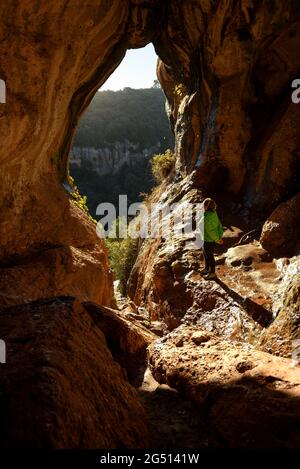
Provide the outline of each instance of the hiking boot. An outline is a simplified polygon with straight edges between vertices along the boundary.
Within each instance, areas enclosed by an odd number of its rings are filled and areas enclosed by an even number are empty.
[[[211,272],[209,273],[203,277],[207,280],[213,280],[217,278],[217,277],[215,273],[211,273]]]
[[[209,271],[206,269],[202,269],[201,271],[200,269],[200,274],[202,275],[206,275],[209,274]]]

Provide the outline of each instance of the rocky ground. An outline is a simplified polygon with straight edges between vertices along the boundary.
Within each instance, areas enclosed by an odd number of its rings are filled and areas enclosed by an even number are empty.
[[[205,416],[209,424],[208,428],[212,428],[226,447],[237,448],[300,448],[300,441],[299,421],[300,417],[300,366],[293,367],[292,360],[273,356],[267,353],[256,350],[249,345],[241,345],[223,340],[215,335],[197,327],[182,325],[165,337],[156,342],[150,347],[149,356],[151,370],[157,380],[178,390],[195,404],[200,413]]]
[[[282,310],[286,291],[300,269],[299,257],[274,259],[260,244],[256,234],[245,235],[246,230],[230,224],[224,234],[224,244],[218,247],[216,256],[218,280],[214,281],[205,281],[200,273],[203,263],[201,252],[185,252],[177,262],[172,258],[172,266],[176,273],[176,280],[180,282],[187,297],[192,298],[181,317],[171,321],[151,319],[151,315],[146,307],[119,297],[122,312],[129,321],[136,321],[160,337],[153,342],[149,350],[150,370],[144,365],[141,370],[143,377],[136,383],[150,422],[150,426],[155,443],[159,447],[239,447],[299,447],[300,436],[295,427],[300,418],[298,412],[300,393],[300,381],[299,368],[291,355],[291,331],[287,334],[289,345],[282,340],[282,330],[274,333],[275,320]],[[269,351],[289,358],[277,358],[259,350]],[[241,413],[245,416],[242,424],[240,417]],[[264,423],[260,421],[264,414]]]
[[[152,375],[148,366],[145,370],[142,383],[138,389],[149,423],[149,429],[152,436],[152,444],[154,448],[162,449],[167,448],[175,450],[179,448],[188,448],[203,449],[211,447],[224,447],[224,443],[217,433],[212,427],[205,413],[200,411],[192,401],[167,384],[159,384]]]
[[[197,250],[186,249],[175,239],[168,243],[156,242],[143,247],[131,276],[129,285],[132,301],[120,304],[123,310],[137,318],[160,336],[182,324],[196,324],[216,333],[222,337],[244,342],[257,343],[263,329],[267,328],[279,313],[284,293],[291,280],[291,272],[297,274],[300,270],[298,257],[291,258],[283,257],[275,260],[261,245],[257,233],[246,227],[227,223],[223,238],[224,244],[216,247],[217,281],[205,281],[199,273],[203,267],[203,257],[201,249]],[[135,269],[139,271],[138,278],[135,274]]]

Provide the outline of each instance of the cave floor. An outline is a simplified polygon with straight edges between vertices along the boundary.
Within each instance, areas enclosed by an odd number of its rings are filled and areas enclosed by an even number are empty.
[[[219,278],[225,281],[229,288],[234,289],[242,298],[249,298],[256,303],[263,306],[270,311],[272,310],[274,294],[277,290],[280,277],[280,273],[278,271],[274,262],[262,262],[253,265],[249,268],[235,268],[222,265],[217,268]]]
[[[228,250],[226,246],[217,248],[216,259],[216,273],[222,284],[226,286],[242,298],[248,298],[259,305],[265,306],[266,310],[272,311],[274,296],[277,290],[281,275],[275,260],[270,259],[264,260],[258,256],[259,250],[263,251],[258,242],[255,239],[253,242],[239,246],[230,250],[239,249],[233,258],[233,265],[226,261]],[[197,272],[193,272],[189,279],[197,283],[203,281],[202,276]]]
[[[208,419],[204,412],[202,412],[190,401],[173,389],[166,385],[160,385],[153,377],[148,367],[144,369],[144,378],[142,383],[138,390],[140,397],[145,409],[148,418],[150,434],[152,438],[152,444],[154,448],[162,449],[165,448],[171,449],[188,448],[200,449],[211,448],[223,448],[222,441],[214,431],[210,427]]]

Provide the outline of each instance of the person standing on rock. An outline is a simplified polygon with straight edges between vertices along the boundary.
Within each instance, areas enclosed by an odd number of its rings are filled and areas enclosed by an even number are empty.
[[[210,280],[216,278],[215,269],[215,264],[214,253],[215,243],[222,244],[223,228],[216,211],[217,206],[214,200],[210,198],[206,198],[203,203],[204,213],[204,237],[203,252],[205,263],[205,268],[201,272],[205,279]]]

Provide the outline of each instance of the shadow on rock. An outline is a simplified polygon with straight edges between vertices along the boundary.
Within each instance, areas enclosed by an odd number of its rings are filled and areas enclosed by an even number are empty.
[[[273,321],[273,317],[272,312],[268,310],[262,306],[256,303],[248,297],[243,297],[238,293],[227,285],[221,280],[219,278],[215,280],[221,287],[225,291],[227,292],[229,296],[241,306],[252,318],[252,319],[263,327],[268,327],[271,323]]]

